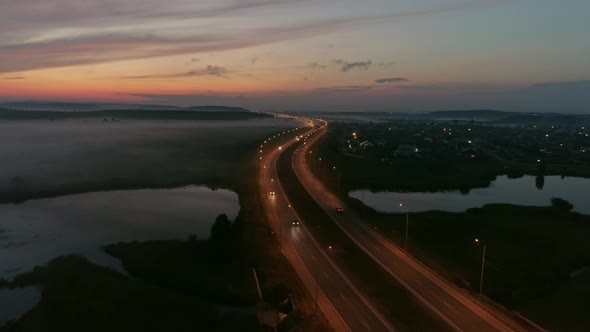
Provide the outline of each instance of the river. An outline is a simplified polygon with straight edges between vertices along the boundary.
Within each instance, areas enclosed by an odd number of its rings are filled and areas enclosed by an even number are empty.
[[[466,194],[459,191],[431,192],[372,192],[368,190],[358,190],[350,192],[349,195],[360,200],[365,204],[381,212],[395,213],[408,211],[415,212],[434,210],[457,212],[462,212],[470,208],[478,207],[492,203],[504,203],[533,206],[548,206],[552,197],[557,197],[565,199],[574,205],[574,210],[584,214],[590,214],[590,179],[573,177],[545,176],[542,181],[533,176],[526,176],[516,179],[510,179],[506,176],[499,176],[489,187],[473,189]],[[403,209],[398,205],[403,203]]]

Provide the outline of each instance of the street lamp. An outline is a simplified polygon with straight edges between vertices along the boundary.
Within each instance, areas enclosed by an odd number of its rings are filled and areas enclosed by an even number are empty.
[[[483,246],[482,261],[481,266],[480,285],[480,294],[484,293],[483,292],[483,284],[484,272],[486,256],[486,244],[482,241],[479,239],[477,238],[473,241],[477,244],[480,244],[480,242]]]
[[[406,208],[406,219],[405,236],[405,248],[403,249],[407,250],[408,242],[409,221],[409,212]],[[399,205],[403,210],[403,203],[400,203]]]
[[[332,168],[335,172],[336,170],[335,174],[337,182],[337,189],[340,190],[340,177],[341,175],[340,170],[337,170],[336,166],[333,166]]]

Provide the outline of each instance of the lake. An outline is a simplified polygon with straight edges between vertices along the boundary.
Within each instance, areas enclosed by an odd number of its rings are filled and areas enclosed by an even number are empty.
[[[83,255],[99,265],[108,266],[125,273],[119,260],[109,256],[100,249],[103,245],[119,242],[170,239],[186,239],[191,233],[201,238],[207,238],[215,218],[220,214],[225,213],[232,219],[236,217],[240,208],[237,194],[232,191],[219,189],[214,190],[201,186],[189,186],[184,188],[166,189],[151,189],[96,192],[28,201],[22,204],[0,204],[0,278],[10,279],[21,273],[29,271],[36,265],[43,265],[57,256],[76,253]],[[42,290],[38,287],[27,287],[19,289],[0,289],[0,327],[8,321],[18,319],[40,300]]]
[[[350,192],[349,196],[360,200],[366,205],[371,207],[380,212],[396,213],[404,211],[417,212],[432,210],[438,210],[456,212],[462,212],[470,208],[481,207],[486,204],[495,203],[504,203],[533,206],[549,206],[551,197],[560,197],[572,203],[575,211],[585,214],[590,214],[590,179],[573,177],[545,176],[543,185],[539,189],[536,177],[527,175],[517,179],[510,179],[506,176],[499,176],[488,188],[471,189],[468,193],[464,194],[459,191],[435,192],[431,193],[417,192],[372,192],[368,190],[358,190]],[[399,207],[400,202],[404,204],[403,210]]]
[[[56,198],[33,200],[20,204],[0,204],[0,278],[10,279],[19,274],[30,270],[36,265],[43,265],[56,256],[75,253],[84,255],[94,262],[121,270],[118,261],[100,251],[100,246],[121,241],[138,241],[168,239],[183,239],[194,233],[201,238],[208,238],[212,224],[216,216],[225,212],[232,220],[236,216],[240,208],[237,194],[228,190],[213,190],[199,185],[173,189],[152,189],[99,192],[62,196]]]

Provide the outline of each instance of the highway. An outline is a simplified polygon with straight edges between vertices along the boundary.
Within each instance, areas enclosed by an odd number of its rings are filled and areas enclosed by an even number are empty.
[[[465,291],[441,277],[373,229],[324,186],[312,173],[307,162],[307,156],[314,151],[309,149],[318,138],[325,134],[326,129],[322,129],[308,139],[301,152],[293,154],[292,167],[299,180],[314,199],[347,236],[389,274],[410,292],[413,296],[456,331],[519,331],[542,330],[532,326],[525,327],[501,310],[483,303]],[[338,207],[345,208],[343,213],[336,212]]]
[[[335,331],[395,331],[389,323],[354,286],[350,281],[338,268],[330,258],[326,252],[329,248],[321,248],[308,231],[303,220],[299,225],[292,225],[292,219],[300,220],[296,212],[292,207],[278,179],[276,163],[280,154],[293,144],[298,143],[296,135],[307,135],[317,127],[311,126],[298,128],[284,132],[282,137],[278,135],[268,139],[260,145],[260,149],[258,178],[261,198],[263,202],[266,216],[279,240],[282,252],[292,265],[310,294],[316,301],[319,308],[324,314]]]

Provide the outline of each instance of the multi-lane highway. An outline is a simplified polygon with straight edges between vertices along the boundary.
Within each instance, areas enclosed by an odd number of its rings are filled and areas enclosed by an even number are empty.
[[[353,285],[334,263],[326,252],[330,248],[321,248],[310,234],[302,221],[299,225],[293,225],[293,219],[300,221],[296,212],[292,207],[278,179],[276,165],[279,155],[297,142],[296,135],[305,136],[317,128],[311,125],[310,126],[287,131],[277,136],[268,139],[260,145],[259,168],[258,177],[260,192],[264,205],[266,216],[278,237],[282,252],[290,262],[319,307],[336,331],[394,331],[393,327],[389,323]]]
[[[525,327],[503,311],[483,303],[464,291],[441,277],[419,262],[410,255],[377,232],[348,208],[313,175],[307,163],[306,157],[311,152],[310,147],[326,130],[322,129],[315,135],[309,138],[302,152],[294,154],[292,161],[292,166],[297,177],[313,198],[350,239],[389,274],[408,290],[412,295],[455,330],[460,331],[525,331],[539,329],[531,325]],[[337,212],[337,208],[344,208],[344,213]]]

